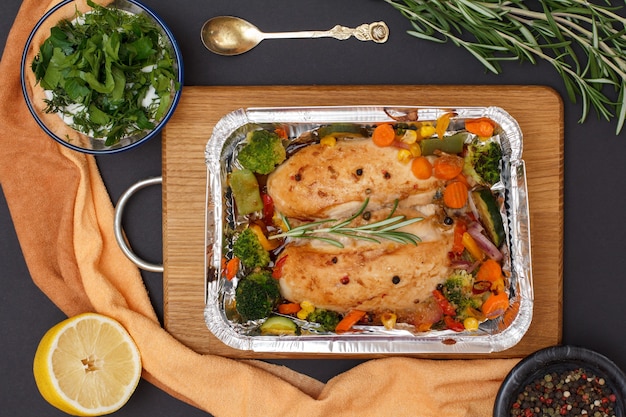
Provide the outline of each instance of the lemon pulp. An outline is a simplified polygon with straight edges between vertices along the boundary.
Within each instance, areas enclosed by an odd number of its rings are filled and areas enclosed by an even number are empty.
[[[52,405],[69,414],[81,416],[94,416],[112,413],[122,407],[128,400],[134,391],[139,381],[141,373],[141,361],[139,352],[131,337],[121,324],[111,318],[95,313],[85,313],[63,321],[52,328],[43,336],[36,352],[33,367],[36,384],[43,397]]]

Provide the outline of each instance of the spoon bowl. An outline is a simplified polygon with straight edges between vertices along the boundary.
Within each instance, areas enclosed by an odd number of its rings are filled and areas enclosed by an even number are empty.
[[[264,37],[260,30],[255,26],[249,22],[240,18],[232,16],[219,16],[210,19],[203,25],[201,33],[201,38],[204,45],[210,51],[220,55],[230,56],[244,53],[250,50],[260,43]]]
[[[341,40],[347,39],[353,36],[360,41],[372,41],[378,43],[383,43],[387,41],[389,33],[387,25],[383,22],[376,22],[369,24],[363,24],[355,28],[350,28],[338,25],[327,31],[311,31],[264,33],[251,23],[243,19],[232,16],[218,16],[205,21],[201,31],[201,39],[205,47],[210,51],[219,55],[230,56],[242,54],[254,48],[264,39],[307,38],[313,38],[330,37]]]

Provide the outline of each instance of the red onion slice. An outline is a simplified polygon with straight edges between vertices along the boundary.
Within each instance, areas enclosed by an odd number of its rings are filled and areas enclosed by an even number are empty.
[[[474,239],[479,247],[483,250],[488,257],[496,261],[500,261],[503,256],[501,252],[493,243],[489,238],[482,233],[483,229],[482,225],[477,222],[472,222],[468,227],[467,231]]]

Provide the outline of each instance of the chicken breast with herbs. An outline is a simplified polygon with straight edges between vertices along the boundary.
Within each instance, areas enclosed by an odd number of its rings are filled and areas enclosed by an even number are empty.
[[[342,312],[357,309],[375,313],[394,311],[402,315],[410,315],[450,273],[448,254],[453,244],[453,228],[444,224],[436,205],[432,204],[415,210],[404,209],[397,212],[408,218],[423,217],[423,220],[399,229],[417,236],[422,240],[417,245],[396,243],[383,240],[379,243],[345,238],[341,239],[342,249],[319,240],[297,239],[286,246],[277,262],[281,267],[280,289],[283,296],[293,302],[309,301],[317,307]],[[376,221],[389,211],[383,210],[372,215],[371,221]]]
[[[411,173],[410,164],[398,161],[396,147],[378,147],[369,139],[348,139],[337,141],[336,146],[313,145],[303,148],[278,167],[267,179],[267,191],[272,198],[277,211],[288,217],[305,219],[320,218],[345,218],[358,209],[368,197],[371,209],[391,204],[395,200],[405,200],[404,204],[421,205],[430,203],[441,184],[438,179],[419,180]]]

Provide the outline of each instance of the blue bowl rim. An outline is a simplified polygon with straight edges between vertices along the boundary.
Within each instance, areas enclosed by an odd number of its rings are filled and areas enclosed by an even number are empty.
[[[577,366],[595,373],[604,378],[617,396],[616,416],[624,416],[626,396],[626,374],[609,358],[597,352],[583,347],[568,345],[559,345],[544,348],[537,351],[524,358],[514,366],[504,379],[496,396],[493,412],[493,417],[508,417],[515,397],[523,388],[525,384],[534,380],[540,375],[554,369],[565,369]]]
[[[184,68],[181,50],[172,32],[162,19],[151,8],[136,0],[123,0],[140,8],[158,23],[161,27],[171,43],[178,65],[178,76],[177,81],[180,87],[176,92],[168,111],[154,129],[141,139],[127,146],[116,148],[100,150],[94,150],[81,147],[72,144],[59,137],[47,127],[38,115],[29,98],[26,85],[25,72],[28,66],[26,61],[29,49],[33,38],[42,24],[48,19],[48,17],[67,4],[75,2],[77,0],[64,0],[59,3],[47,11],[39,20],[29,35],[26,42],[22,55],[20,71],[21,86],[23,95],[28,108],[35,120],[42,129],[57,142],[69,148],[79,152],[96,155],[103,154],[111,154],[129,150],[138,146],[144,143],[158,134],[173,114],[177,106],[181,96],[184,82]]]

